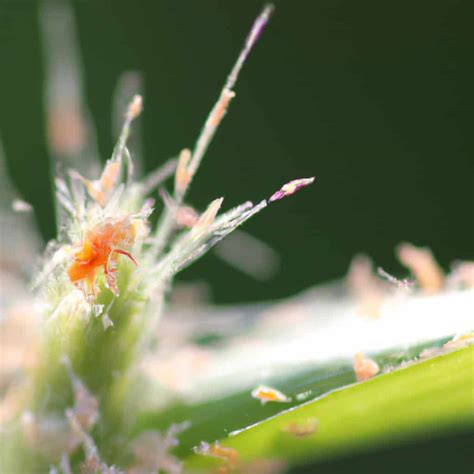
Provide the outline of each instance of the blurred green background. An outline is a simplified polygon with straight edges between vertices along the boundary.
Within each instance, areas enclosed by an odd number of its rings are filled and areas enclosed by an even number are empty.
[[[249,199],[259,201],[291,178],[316,175],[316,184],[292,198],[276,203],[245,226],[247,231],[271,244],[281,257],[281,271],[268,282],[257,282],[222,263],[215,255],[209,255],[181,275],[183,280],[206,279],[211,285],[215,302],[234,302],[282,298],[314,284],[344,275],[353,254],[364,250],[389,272],[403,273],[394,256],[394,246],[404,240],[431,247],[446,269],[454,259],[474,259],[474,234],[472,225],[473,149],[472,137],[473,49],[472,32],[473,2],[469,0],[400,1],[280,0],[270,25],[245,68],[237,87],[237,96],[207,156],[189,197],[200,208],[222,194],[228,207]],[[112,151],[112,92],[122,71],[133,69],[143,72],[145,92],[145,112],[142,120],[146,168],[150,170],[184,147],[192,145],[262,3],[254,1],[77,0],[75,4],[89,103],[97,128],[101,154],[105,160]],[[38,2],[33,0],[0,0],[0,133],[8,161],[8,169],[23,198],[34,205],[39,226],[46,240],[54,236],[54,220],[43,110],[44,73],[37,18]],[[414,444],[377,455],[359,456],[319,465],[317,472],[472,472],[472,455],[465,447],[472,443],[472,433]]]
[[[456,258],[474,258],[472,213],[473,164],[472,147],[472,37],[473,1],[452,0],[421,2],[342,1],[338,0],[302,1],[277,1],[274,17],[251,57],[237,86],[237,97],[207,156],[189,197],[193,203],[201,207],[222,194],[228,207],[249,199],[259,201],[291,178],[315,175],[318,182],[298,195],[275,204],[245,226],[247,231],[271,244],[281,257],[281,271],[267,283],[254,281],[210,255],[181,275],[186,280],[205,279],[211,283],[215,301],[224,302],[284,297],[310,285],[343,275],[353,254],[364,250],[389,272],[401,273],[392,249],[402,240],[430,246],[446,268]],[[112,151],[112,93],[120,73],[131,68],[143,72],[145,92],[143,127],[146,168],[151,169],[186,146],[191,146],[238,52],[261,1],[78,0],[74,3],[78,22],[89,104],[96,122],[101,155],[106,159]],[[42,107],[43,71],[35,0],[0,0],[0,52],[1,56],[0,129],[11,174],[24,199],[34,204],[42,234],[48,239],[55,235]]]

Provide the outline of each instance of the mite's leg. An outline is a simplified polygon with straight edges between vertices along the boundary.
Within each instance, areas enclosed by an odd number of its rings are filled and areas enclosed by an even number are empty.
[[[112,293],[116,296],[120,295],[119,294],[117,283],[117,258],[113,254],[113,252],[111,252],[104,266],[105,282],[106,287],[109,288]]]
[[[130,253],[120,249],[115,249],[111,252],[114,252],[123,255],[127,257],[137,266],[139,265]]]

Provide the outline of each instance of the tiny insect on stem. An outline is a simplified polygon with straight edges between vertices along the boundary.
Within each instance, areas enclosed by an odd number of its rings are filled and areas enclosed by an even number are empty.
[[[93,227],[86,232],[82,243],[71,264],[68,269],[68,275],[71,282],[85,291],[86,298],[93,299],[96,294],[97,271],[102,267],[106,276],[106,285],[114,294],[118,294],[118,289],[116,283],[116,278],[117,254],[125,255],[137,266],[139,265],[128,250],[135,240],[135,228],[130,217],[118,219],[110,219]]]

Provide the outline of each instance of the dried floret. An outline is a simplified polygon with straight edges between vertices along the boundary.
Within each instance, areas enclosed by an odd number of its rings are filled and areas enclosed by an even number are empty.
[[[359,352],[355,355],[353,364],[356,377],[358,381],[364,381],[369,379],[376,375],[380,371],[380,367],[374,360],[367,357],[362,353]]]
[[[173,215],[175,223],[178,228],[191,228],[197,223],[199,219],[199,215],[196,210],[192,207],[187,205],[177,205],[176,201],[171,197],[165,189],[160,189],[160,195],[168,209]]]
[[[269,202],[272,202],[293,194],[303,187],[307,186],[313,183],[316,177],[312,177],[310,178],[304,178],[293,180],[287,183],[281,187],[281,189],[276,192],[269,198]]]
[[[403,243],[398,246],[397,250],[398,256],[402,264],[409,268],[415,277],[422,290],[428,293],[437,293],[444,285],[444,274],[434,258],[432,252],[426,248],[420,248],[408,243]]]
[[[189,171],[188,167],[191,157],[191,151],[188,149],[183,149],[180,154],[179,157],[175,175],[175,193],[178,195],[183,195],[185,192],[192,177]]]
[[[127,120],[131,121],[138,117],[141,113],[143,110],[143,101],[141,96],[137,94],[132,99],[128,107],[126,115],[127,119]]]
[[[193,228],[191,232],[194,234],[197,234],[206,230],[210,227],[213,223],[222,204],[224,198],[218,198],[211,202],[208,207],[201,215]]]
[[[227,111],[230,101],[235,97],[235,92],[228,89],[224,89],[216,105],[211,114],[208,118],[207,124],[211,127],[217,127],[221,121],[223,117]]]
[[[106,164],[102,173],[98,180],[89,180],[85,178],[75,170],[70,170],[69,173],[72,179],[77,180],[82,182],[91,198],[101,206],[104,207],[115,185],[119,180],[121,169],[121,160],[109,160]]]
[[[462,262],[457,262],[453,265],[451,274],[449,276],[449,282],[451,286],[461,286],[467,288],[474,288],[474,262],[470,261],[460,261]]]
[[[199,216],[195,209],[190,206],[182,206],[177,208],[175,212],[175,217],[176,225],[180,228],[191,228],[198,222]]]

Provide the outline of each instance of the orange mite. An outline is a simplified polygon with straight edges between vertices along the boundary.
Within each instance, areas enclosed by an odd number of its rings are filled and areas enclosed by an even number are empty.
[[[116,279],[116,271],[118,256],[121,254],[127,257],[136,265],[138,264],[128,251],[132,245],[135,239],[135,228],[128,218],[116,220],[110,220],[93,228],[86,233],[82,246],[74,255],[74,260],[67,271],[68,276],[71,282],[83,291],[87,299],[95,298],[96,294],[96,280],[97,272],[102,266],[104,271],[106,286],[116,295],[118,295],[118,291]]]
[[[260,400],[263,405],[269,402],[276,402],[285,403],[291,401],[286,395],[279,391],[271,387],[265,386],[259,386],[251,392],[252,397]]]

